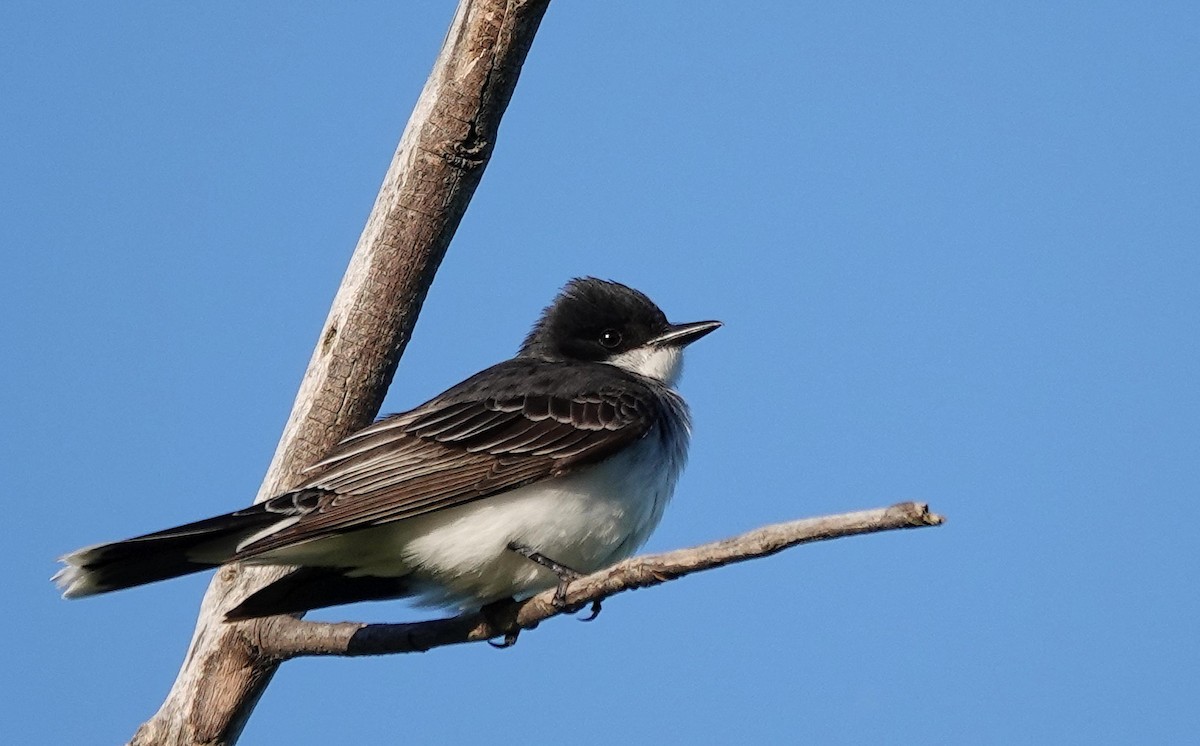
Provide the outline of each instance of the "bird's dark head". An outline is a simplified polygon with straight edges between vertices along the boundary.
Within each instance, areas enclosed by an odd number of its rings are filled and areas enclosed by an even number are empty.
[[[519,355],[553,361],[586,361],[609,363],[672,385],[681,371],[683,347],[721,326],[716,320],[672,325],[661,310],[644,294],[623,284],[588,277],[575,279],[567,284],[541,316],[523,343]]]

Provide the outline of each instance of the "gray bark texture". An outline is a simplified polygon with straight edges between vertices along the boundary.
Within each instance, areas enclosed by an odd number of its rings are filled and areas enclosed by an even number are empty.
[[[436,62],[406,128],[332,306],[257,500],[265,499],[298,484],[300,472],[348,434],[368,424],[377,413],[437,269],[476,188],[495,145],[498,127],[549,0],[461,0]],[[130,742],[137,746],[225,745],[235,743],[250,713],[279,665],[279,659],[263,654],[254,643],[260,621],[224,624],[222,614],[250,593],[283,575],[281,570],[232,566],[220,569],[205,595],[191,644],[174,685],[158,712],[138,729]]]

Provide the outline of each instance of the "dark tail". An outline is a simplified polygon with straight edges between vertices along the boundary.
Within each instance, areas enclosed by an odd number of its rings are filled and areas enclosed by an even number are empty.
[[[410,595],[411,589],[407,577],[347,576],[346,569],[307,566],[298,568],[287,575],[252,594],[225,615],[225,620],[232,621],[282,614],[303,612],[313,609],[362,601],[395,599]]]
[[[59,559],[66,565],[53,578],[67,599],[113,591],[180,576],[218,566],[232,558],[239,543],[280,521],[281,515],[255,507],[118,542],[82,548]]]

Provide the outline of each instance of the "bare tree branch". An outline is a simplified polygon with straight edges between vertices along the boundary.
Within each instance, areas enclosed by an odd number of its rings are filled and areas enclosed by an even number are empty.
[[[274,458],[257,496],[260,501],[298,484],[302,470],[376,415],[434,276],[494,148],[498,126],[549,0],[461,0],[441,51],[402,138],[324,326]],[[257,701],[284,659],[315,655],[364,655],[413,651],[512,634],[558,614],[552,591],[480,614],[406,625],[320,624],[287,617],[224,624],[223,613],[251,593],[280,577],[285,570],[234,565],[219,569],[203,601],[192,642],[173,688],[157,713],[136,731],[131,744],[227,746],[236,742]],[[654,585],[704,569],[771,554],[796,544],[856,534],[941,523],[923,504],[907,503],[888,508],[781,524],[692,549],[634,558],[571,583],[567,604],[587,604],[626,590]]]
[[[429,287],[494,148],[497,129],[549,0],[461,0],[438,58],[406,128],[327,319],[271,465],[257,496],[260,501],[298,484],[300,472],[348,434],[368,424],[378,411]],[[233,744],[278,665],[278,660],[260,654],[250,642],[255,624],[223,624],[223,612],[257,589],[280,577],[284,570],[233,566],[220,569],[205,595],[190,648],[172,690],[158,712],[138,729],[131,742],[136,745]]]
[[[566,601],[569,607],[596,602],[625,591],[653,586],[697,572],[770,555],[797,545],[848,536],[899,529],[940,525],[945,520],[920,503],[908,502],[884,508],[800,520],[767,526],[735,537],[682,550],[635,557],[571,583]],[[261,653],[281,661],[302,656],[354,656],[420,652],[447,645],[493,639],[536,627],[540,622],[565,612],[553,604],[555,590],[549,590],[518,604],[490,613],[472,613],[450,618],[405,624],[321,623],[281,617],[259,628],[256,643]]]

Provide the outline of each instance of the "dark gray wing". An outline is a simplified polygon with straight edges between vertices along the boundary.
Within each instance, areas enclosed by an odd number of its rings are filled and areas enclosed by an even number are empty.
[[[658,393],[640,379],[603,364],[551,363],[517,358],[484,371],[414,410],[388,417],[346,439],[326,458],[309,469],[317,473],[296,491],[318,496],[306,500],[306,510],[293,524],[240,548],[238,559],[307,540],[430,513],[569,472],[581,466],[597,462],[646,435],[659,415]],[[295,504],[286,494],[264,504],[279,501]]]

